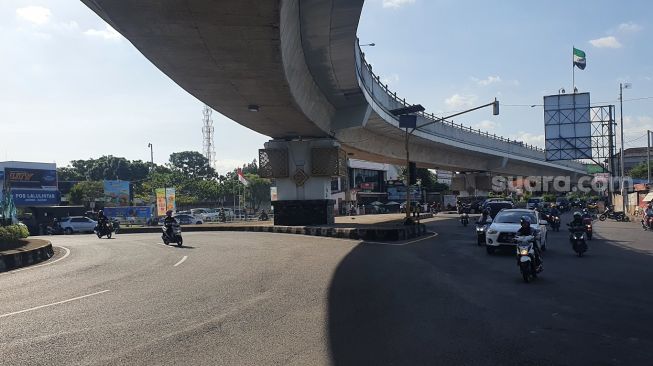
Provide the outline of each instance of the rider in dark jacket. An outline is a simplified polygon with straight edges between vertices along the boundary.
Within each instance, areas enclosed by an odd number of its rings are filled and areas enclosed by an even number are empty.
[[[173,233],[172,228],[173,225],[177,224],[176,218],[172,217],[172,210],[168,210],[166,213],[166,216],[164,220],[164,225],[166,228],[166,234],[170,237],[172,237]]]
[[[517,233],[517,236],[534,236],[536,240],[534,240],[534,244],[533,246],[535,254],[535,262],[538,267],[542,263],[541,256],[541,252],[537,238],[538,232],[531,227],[531,219],[527,216],[522,216],[520,220],[520,224],[521,226]]]
[[[101,232],[105,230],[108,226],[109,220],[104,214],[103,210],[99,210],[98,212],[98,216],[97,220],[98,228]]]

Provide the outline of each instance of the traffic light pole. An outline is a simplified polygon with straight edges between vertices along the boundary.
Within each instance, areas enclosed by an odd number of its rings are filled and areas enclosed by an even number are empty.
[[[431,121],[418,126],[416,126],[416,121],[413,115],[412,126],[405,125],[406,130],[405,139],[406,161],[406,213],[405,224],[408,225],[413,223],[410,216],[411,212],[410,197],[410,181],[411,183],[409,148],[409,136],[417,129],[460,115],[486,107],[493,106],[493,115],[499,115],[499,102],[496,98],[493,102],[489,103],[473,108]],[[392,114],[399,117],[424,111],[424,107],[419,104],[400,108],[389,111]],[[403,127],[401,117],[400,119],[400,128]]]
[[[407,127],[406,130],[405,139],[406,161],[406,204],[405,209],[406,213],[405,224],[411,224],[412,222],[410,215],[411,209],[410,211],[411,206],[410,201],[410,168],[409,145],[409,138],[410,134]]]

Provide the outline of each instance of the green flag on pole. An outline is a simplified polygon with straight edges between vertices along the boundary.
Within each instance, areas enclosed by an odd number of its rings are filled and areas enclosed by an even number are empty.
[[[582,70],[584,70],[586,66],[586,56],[585,52],[579,49],[573,48],[573,65],[577,67]]]

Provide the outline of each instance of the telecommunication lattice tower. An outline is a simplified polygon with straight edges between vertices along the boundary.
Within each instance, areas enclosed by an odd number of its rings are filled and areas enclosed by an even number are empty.
[[[215,168],[215,162],[216,160],[214,142],[214,130],[212,116],[212,109],[208,105],[204,105],[203,110],[203,125],[202,129],[203,139],[203,154],[208,160],[210,166]]]

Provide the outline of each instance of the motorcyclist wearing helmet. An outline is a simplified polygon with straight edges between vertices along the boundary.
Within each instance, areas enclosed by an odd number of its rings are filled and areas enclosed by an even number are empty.
[[[560,217],[560,212],[555,204],[552,204],[550,212],[549,211],[550,216]]]
[[[535,262],[538,267],[541,263],[541,252],[537,238],[538,234],[536,230],[531,227],[531,221],[530,217],[526,216],[522,216],[520,219],[520,224],[521,226],[517,233],[517,236],[534,236],[536,240],[534,240],[534,244],[533,246],[535,254]]]
[[[97,219],[98,229],[99,227],[100,231],[104,230],[107,228],[109,221],[107,217],[105,215],[102,209],[98,211]]]
[[[484,209],[481,216],[477,221],[477,225],[486,225],[492,223],[492,219],[490,216],[490,210],[486,208],[487,209]]]
[[[567,225],[569,226],[573,228],[573,227],[578,226],[583,226],[582,215],[579,211],[575,211],[573,215],[573,220]]]
[[[582,212],[582,219],[586,219],[587,218],[591,219],[593,217],[587,208],[584,208]]]
[[[177,223],[176,219],[172,216],[173,211],[169,209],[166,213],[166,217],[164,219],[164,225],[166,228],[166,234],[170,237],[172,237],[173,233],[172,229],[173,225],[177,224]]]

